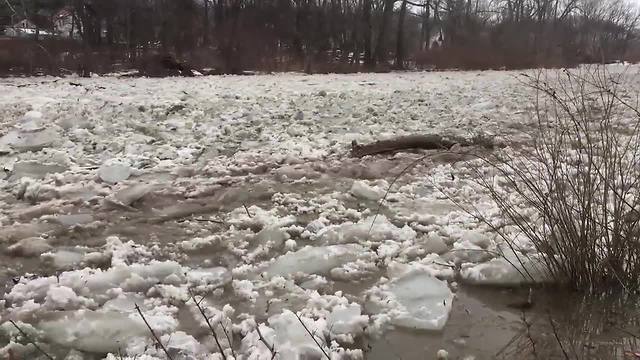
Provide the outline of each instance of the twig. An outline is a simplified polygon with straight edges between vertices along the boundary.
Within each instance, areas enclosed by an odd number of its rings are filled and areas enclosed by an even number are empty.
[[[135,307],[135,308],[141,317],[157,343],[161,348],[169,360],[173,360],[172,356],[169,353],[165,346],[164,346],[159,338],[155,332],[147,321],[141,309],[137,303],[136,302]]]
[[[531,344],[532,348],[532,354],[536,360],[538,358],[536,346],[536,343],[532,336],[531,332],[531,328],[532,324],[528,323],[526,319],[526,314],[525,310],[522,310],[522,320],[525,325],[526,329],[526,334]]]
[[[252,216],[247,206],[245,205],[247,204],[242,203],[244,204],[242,204],[249,218],[252,218]]]
[[[407,166],[397,175],[394,178],[387,189],[382,199],[379,201],[378,206],[370,227],[367,234],[367,239],[371,235],[374,225],[381,211],[382,207],[391,191],[392,188],[398,180],[416,166],[422,162],[429,157],[436,155],[437,154],[427,154],[413,161]]]
[[[47,353],[40,347],[12,320],[8,320],[21,334],[27,341],[31,344],[41,353],[48,359],[51,360],[55,360],[52,356]]]
[[[189,289],[189,293],[192,299],[200,313],[204,319],[207,325],[210,330],[213,337],[222,356],[223,360],[226,360],[226,355],[225,355],[222,347],[214,328],[204,310],[200,305],[201,303],[204,299],[204,296],[200,301],[200,302],[197,301],[194,294]]]
[[[197,218],[192,218],[191,220],[199,222],[206,222],[218,224],[225,224],[225,222],[220,220],[211,219]]]
[[[271,360],[274,360],[277,354],[277,353],[275,350],[275,344],[269,345],[267,341],[262,334],[259,328],[259,324],[256,324],[256,330],[259,336],[260,341],[265,345],[272,355]]]
[[[548,314],[549,321],[555,338],[566,360],[570,360],[570,358],[563,345],[559,335],[558,332],[557,328],[550,314]]]
[[[221,323],[219,323],[227,339],[233,357],[236,358],[235,352],[233,348],[233,344],[229,335],[222,321],[219,322]]]
[[[321,345],[303,322],[301,318],[295,312],[292,314],[294,314],[300,323],[306,331],[311,337],[316,344],[317,345],[328,360],[331,360],[330,356],[327,353]]]

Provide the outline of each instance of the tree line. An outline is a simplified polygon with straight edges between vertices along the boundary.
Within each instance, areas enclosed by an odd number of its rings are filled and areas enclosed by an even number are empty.
[[[564,66],[581,62],[611,61],[635,56],[638,19],[638,11],[630,0],[109,0],[0,0],[0,17],[29,18],[67,8],[72,15],[72,27],[77,40],[60,43],[36,39],[54,61],[62,61],[61,56],[71,57],[86,68],[93,67],[92,71],[148,63],[153,53],[167,55],[201,68],[214,68],[221,72],[236,73],[246,70],[303,70],[309,72],[400,69],[409,67],[514,68],[541,66]]]

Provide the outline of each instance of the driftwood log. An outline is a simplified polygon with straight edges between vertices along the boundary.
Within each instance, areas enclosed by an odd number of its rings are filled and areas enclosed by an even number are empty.
[[[373,155],[385,153],[395,152],[403,150],[414,150],[418,149],[429,150],[449,150],[453,145],[458,144],[465,146],[470,145],[468,141],[461,139],[446,138],[436,134],[427,134],[425,135],[416,135],[402,136],[390,139],[377,141],[373,143],[361,145],[354,140],[352,143],[351,156],[360,158],[369,155]]]

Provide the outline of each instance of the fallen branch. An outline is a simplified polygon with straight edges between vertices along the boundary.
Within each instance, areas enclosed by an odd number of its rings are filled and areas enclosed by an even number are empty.
[[[425,135],[416,135],[402,136],[390,139],[377,141],[369,144],[359,145],[355,139],[352,143],[351,156],[360,158],[369,155],[373,155],[394,152],[402,150],[413,150],[417,149],[432,150],[449,149],[458,142],[446,139],[439,135],[431,134]]]
[[[450,150],[454,145],[458,145],[462,147],[476,146],[483,147],[487,149],[493,149],[496,145],[494,138],[488,135],[478,134],[469,139],[455,136],[443,136],[436,134],[419,134],[417,135],[399,136],[394,138],[381,140],[368,144],[361,145],[354,140],[352,143],[351,156],[360,158],[365,156],[396,152],[406,150]]]

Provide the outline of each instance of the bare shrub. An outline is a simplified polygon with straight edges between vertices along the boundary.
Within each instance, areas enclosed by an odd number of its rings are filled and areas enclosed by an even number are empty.
[[[637,102],[625,89],[624,82],[629,78],[626,72],[614,74],[602,66],[573,71],[564,70],[551,77],[539,73],[535,76],[525,76],[526,84],[534,88],[536,93],[533,106],[536,125],[531,146],[497,154],[484,160],[492,165],[493,172],[482,174],[479,181],[495,201],[509,223],[519,230],[514,236],[498,230],[511,247],[517,249],[516,236],[526,236],[541,255],[543,264],[555,280],[565,282],[578,289],[597,291],[617,286],[630,291],[640,289],[640,211],[639,183],[640,179],[640,115]]]
[[[555,54],[537,54],[527,49],[519,49],[515,47],[498,47],[489,42],[480,42],[473,44],[467,44],[463,46],[452,46],[441,48],[436,48],[419,52],[414,55],[414,59],[418,68],[424,69],[428,68],[445,69],[475,70],[520,69],[529,69],[538,67],[547,68],[556,68],[574,66],[580,62],[577,58]]]

